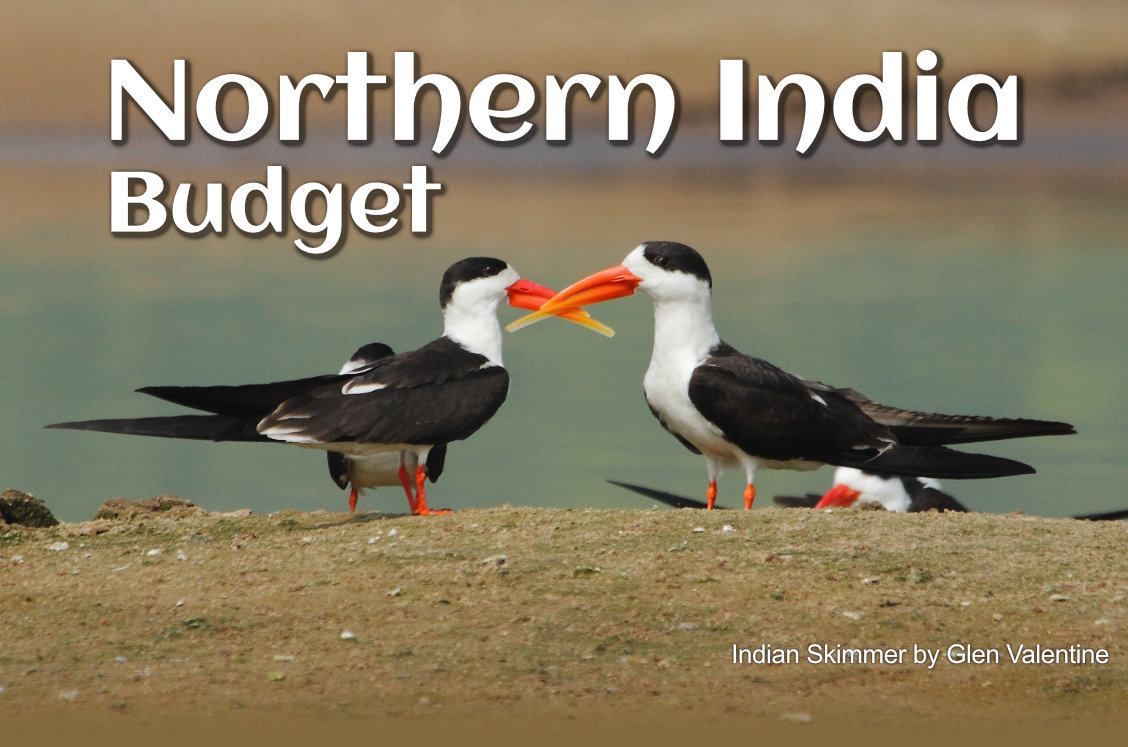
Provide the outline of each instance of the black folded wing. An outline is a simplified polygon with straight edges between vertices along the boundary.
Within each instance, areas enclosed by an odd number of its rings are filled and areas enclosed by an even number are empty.
[[[951,450],[939,445],[1074,431],[1068,424],[1040,421],[940,415],[900,410],[871,402],[854,390],[837,388],[794,376],[764,361],[747,356],[722,342],[692,375],[689,387],[690,399],[698,410],[744,452],[762,458],[784,461],[798,459],[901,475],[921,475],[944,479],[966,479],[1034,473],[1033,467],[1014,460]]]
[[[298,443],[443,444],[467,438],[493,416],[506,398],[510,381],[504,367],[490,364],[484,356],[470,353],[446,338],[440,338],[424,347],[386,359],[371,371],[350,378],[342,384],[332,383],[286,401],[259,422],[258,431],[272,439]]]

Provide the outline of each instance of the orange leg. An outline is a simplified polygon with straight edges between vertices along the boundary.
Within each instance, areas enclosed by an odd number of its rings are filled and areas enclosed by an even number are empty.
[[[358,492],[357,487],[353,486],[348,500],[349,508],[350,512],[355,512],[358,499]]]
[[[412,492],[409,476],[401,455],[401,459],[398,474],[399,480],[405,491],[411,513],[417,513],[417,501]]]
[[[713,510],[717,493],[717,485],[715,480],[710,480],[707,492],[707,510]]]
[[[416,491],[416,504],[413,513],[424,516],[429,515],[438,515],[451,513],[451,511],[442,509],[436,510],[429,509],[426,502],[425,490],[426,468],[424,464],[419,464],[416,469],[415,475]]]
[[[744,492],[744,502],[746,510],[751,508],[756,494],[755,488],[753,484],[749,483]]]
[[[426,474],[425,465],[419,464],[416,468],[415,472],[416,494],[416,501],[415,508],[413,512],[420,515],[428,515],[430,512],[426,503],[425,488],[425,480]]]

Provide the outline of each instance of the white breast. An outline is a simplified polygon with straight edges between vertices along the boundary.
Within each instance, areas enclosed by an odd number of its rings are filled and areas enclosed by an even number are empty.
[[[736,447],[725,439],[720,429],[703,417],[689,399],[688,391],[690,379],[696,366],[692,361],[663,359],[657,356],[651,363],[644,378],[644,393],[648,403],[658,414],[667,427],[688,441],[703,453],[727,461],[736,459]]]
[[[694,294],[674,300],[655,297],[655,319],[654,342],[650,364],[644,379],[644,393],[649,404],[659,415],[668,428],[684,438],[705,454],[726,462],[739,459],[738,449],[725,439],[720,429],[704,418],[689,399],[689,382],[696,368],[706,360],[710,352],[720,341],[712,324],[708,286],[701,285]]]

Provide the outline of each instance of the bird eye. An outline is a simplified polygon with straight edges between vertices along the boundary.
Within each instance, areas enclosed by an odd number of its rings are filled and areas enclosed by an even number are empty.
[[[662,267],[666,267],[669,261],[667,256],[659,256],[655,258],[654,262],[657,266]]]

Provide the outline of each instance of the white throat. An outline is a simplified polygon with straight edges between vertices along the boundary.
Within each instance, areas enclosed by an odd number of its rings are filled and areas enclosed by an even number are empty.
[[[470,352],[485,356],[492,365],[502,366],[502,335],[496,312],[500,299],[476,299],[476,303],[460,304],[457,299],[451,301],[443,311],[444,321],[444,335]]]
[[[668,299],[654,298],[654,340],[651,364],[666,365],[675,364],[696,366],[707,357],[709,353],[720,341],[714,326],[711,311],[711,299],[707,289],[703,288],[703,294],[690,298]]]

